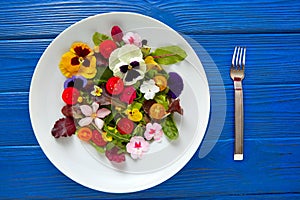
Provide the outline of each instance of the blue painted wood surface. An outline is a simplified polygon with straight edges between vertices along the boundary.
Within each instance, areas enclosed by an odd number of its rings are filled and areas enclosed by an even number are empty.
[[[181,199],[185,198],[194,199],[200,198],[211,199],[300,199],[300,68],[300,1],[294,1],[195,1],[174,0],[170,1],[135,1],[131,0],[105,1],[77,1],[41,0],[17,1],[0,1],[0,61],[1,65],[0,82],[0,170],[0,199],[62,198],[105,199]],[[31,77],[40,56],[52,40],[68,26],[88,16],[113,11],[127,11],[141,13],[155,18],[169,25],[177,31],[185,34],[203,46],[216,64],[223,78],[227,99],[225,124],[219,140],[212,151],[205,158],[199,159],[198,152],[182,170],[169,180],[151,189],[126,195],[110,194],[94,191],[77,184],[57,170],[44,155],[36,140],[30,124],[28,108],[28,99]],[[245,124],[245,161],[237,162],[232,160],[233,150],[233,97],[232,82],[229,76],[229,65],[234,45],[244,45],[248,47],[246,75],[244,82]],[[221,86],[215,84],[211,83],[212,90]]]

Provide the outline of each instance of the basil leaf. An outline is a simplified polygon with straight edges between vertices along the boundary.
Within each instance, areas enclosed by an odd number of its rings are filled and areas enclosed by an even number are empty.
[[[162,47],[157,49],[151,54],[154,58],[157,63],[160,64],[167,65],[174,64],[181,61],[185,59],[187,55],[185,51],[178,46],[165,46],[167,47]]]
[[[172,140],[176,140],[178,138],[179,134],[176,124],[173,119],[172,115],[170,115],[163,121],[162,126],[162,128],[164,133],[168,139]]]
[[[106,40],[112,39],[110,37],[104,34],[98,33],[100,32],[95,32],[92,38],[93,41],[95,45],[96,46],[100,45],[100,43]]]

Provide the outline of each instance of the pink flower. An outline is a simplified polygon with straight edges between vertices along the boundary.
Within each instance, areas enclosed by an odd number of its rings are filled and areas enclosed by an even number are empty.
[[[126,33],[123,37],[123,41],[127,44],[133,44],[139,47],[142,47],[142,40],[140,36],[137,33],[130,32]]]
[[[125,87],[120,97],[120,99],[123,103],[124,102],[128,104],[131,104],[136,97],[136,91],[134,87],[132,86],[128,86],[130,87]]]
[[[101,120],[112,112],[109,109],[105,108],[103,108],[99,109],[99,104],[93,101],[92,106],[86,105],[81,105],[80,108],[81,111],[85,117],[81,119],[78,123],[80,127],[86,126],[90,124],[94,121],[96,125],[99,129],[102,129],[105,121]]]
[[[152,140],[150,139],[154,138],[154,140],[160,142],[162,139],[163,133],[162,126],[160,124],[156,123],[150,124],[152,123],[148,123],[146,126],[146,130],[144,134],[144,135],[147,140]]]
[[[147,151],[148,151],[149,145],[149,144],[143,137],[139,136],[135,136],[131,138],[129,143],[126,146],[127,152],[130,153],[132,158],[135,159],[140,158],[140,160],[143,156],[143,153]]]

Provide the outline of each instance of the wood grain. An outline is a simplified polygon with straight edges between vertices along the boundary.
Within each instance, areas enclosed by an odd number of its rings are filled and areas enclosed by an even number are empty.
[[[295,151],[295,147],[300,148],[300,139],[292,139],[276,140],[263,139],[261,140],[247,140],[245,143],[245,160],[242,162],[237,162],[232,160],[233,141],[219,141],[211,153],[203,159],[199,159],[196,153],[186,166],[172,178],[160,185],[142,192],[139,192],[126,195],[117,195],[98,192],[88,189],[72,181],[59,172],[45,157],[43,153],[39,147],[0,147],[0,161],[1,167],[0,176],[5,183],[1,188],[0,197],[5,198],[11,197],[18,198],[26,197],[29,198],[66,198],[70,196],[75,197],[96,198],[96,197],[116,199],[118,198],[127,199],[137,198],[142,199],[148,199],[154,196],[174,199],[182,198],[191,196],[195,197],[206,197],[213,196],[219,198],[238,195],[254,196],[258,194],[272,194],[276,196],[278,194],[292,194],[296,197],[300,196],[300,180],[294,177],[300,177],[300,151]],[[19,193],[14,193],[17,189]],[[54,191],[62,191],[59,193]]]
[[[54,0],[17,0],[13,1],[1,1],[0,24],[0,61],[1,65],[0,82],[0,182],[0,199],[69,199],[186,199],[300,199],[300,134],[299,130],[300,118],[300,83],[299,78],[300,54],[300,1],[257,0],[251,1],[219,1],[147,0],[143,1],[123,0],[114,1],[100,0],[79,1],[71,0],[66,1]],[[226,120],[220,138],[211,152],[201,160],[197,152],[188,164],[173,177],[160,185],[144,191],[125,195],[109,194],[88,189],[72,181],[57,170],[46,157],[38,145],[30,124],[28,105],[28,97],[31,78],[39,58],[53,39],[66,28],[76,22],[89,16],[114,11],[134,12],[154,17],[183,34],[194,48],[203,63],[209,81],[212,94],[218,96],[223,87],[226,93]],[[246,75],[244,82],[245,136],[245,159],[242,163],[233,161],[233,88],[228,69],[231,61],[232,52],[235,45],[247,46]],[[216,81],[215,65],[224,80],[224,85]],[[209,54],[202,54],[205,50]],[[217,105],[225,103],[219,101]]]
[[[70,25],[82,19],[92,15],[114,11],[125,11],[141,13],[157,19],[169,25],[178,31],[184,33],[210,34],[215,33],[219,34],[228,33],[289,33],[298,32],[300,27],[299,16],[300,1],[287,1],[267,0],[261,1],[257,0],[253,1],[232,1],[228,2],[222,1],[211,3],[211,1],[199,1],[195,0],[189,1],[179,1],[171,0],[166,2],[161,0],[151,1],[149,0],[138,3],[132,0],[113,2],[105,0],[100,1],[92,0],[87,3],[83,3],[80,1],[62,1],[58,0],[50,1],[43,0],[23,1],[18,0],[13,2],[7,1],[2,1],[1,4],[0,22],[1,26],[0,39],[13,38],[17,39],[32,38],[47,38],[55,36]]]

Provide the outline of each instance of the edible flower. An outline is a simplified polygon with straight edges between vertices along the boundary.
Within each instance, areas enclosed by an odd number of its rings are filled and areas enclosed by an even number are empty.
[[[148,151],[149,145],[149,144],[143,137],[139,136],[135,136],[131,138],[129,143],[127,143],[126,148],[127,152],[130,153],[131,157],[134,159],[140,158],[140,160],[143,156],[144,152]]]
[[[180,75],[179,75],[175,72],[170,72],[169,75],[168,83],[169,89],[168,95],[172,98],[175,99],[180,95],[182,91],[184,86],[183,81],[183,80]]]
[[[94,55],[93,57],[93,53],[92,50],[87,44],[79,42],[74,42],[76,43],[73,43],[69,51],[64,54],[63,55],[59,64],[59,67],[63,75],[67,77],[68,78],[70,78],[75,75],[81,75],[86,78],[89,79],[93,78],[96,74],[97,71],[96,66],[96,59]]]
[[[92,106],[86,105],[81,105],[80,108],[81,111],[85,117],[86,118],[83,118],[78,122],[79,126],[84,127],[82,126],[87,126],[93,122],[94,119],[95,125],[96,125],[98,129],[102,129],[105,121],[101,120],[111,113],[110,109],[104,108],[99,109],[99,104],[93,101]]]
[[[132,120],[130,121],[139,122],[141,119],[142,121],[143,116],[141,112],[136,108],[135,108],[131,110],[127,110],[126,113],[128,115],[128,119]]]
[[[91,94],[94,96],[99,96],[97,97],[101,96],[102,92],[103,92],[102,88],[98,87],[100,86],[94,85],[94,89],[95,90],[91,91]]]
[[[158,70],[161,71],[162,69],[162,67],[156,62],[152,56],[148,56],[145,58],[145,62],[148,70],[153,69],[153,68]]]
[[[145,94],[144,95],[144,96],[146,100],[153,99],[156,93],[160,91],[159,87],[157,86],[156,85],[154,80],[152,79],[151,79],[147,81],[143,81],[143,83],[140,87],[140,91]]]
[[[122,41],[123,33],[120,27],[118,26],[113,26],[111,30],[111,35],[114,41],[118,42]]]
[[[125,85],[133,85],[139,80],[143,79],[146,71],[146,65],[143,59],[143,55],[141,51],[138,47],[134,45],[127,44],[119,48],[118,48],[112,52],[109,58],[109,67],[113,72],[114,76],[116,76],[122,78]]]
[[[122,39],[123,39],[123,41],[127,44],[132,44],[137,46],[138,47],[142,47],[142,40],[139,34],[131,32],[129,32],[125,34]]]
[[[107,132],[102,132],[102,137],[104,140],[104,141],[108,142],[112,141],[112,136],[107,136]]]
[[[154,140],[160,142],[162,139],[163,133],[162,126],[160,124],[156,123],[147,123],[146,127],[146,131],[145,131],[144,135],[147,140],[152,140],[150,139],[154,138]]]
[[[70,87],[74,87],[78,89],[80,89],[84,88],[87,84],[87,79],[82,76],[72,76],[72,77],[67,79],[64,83],[64,88]]]

